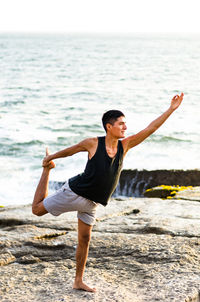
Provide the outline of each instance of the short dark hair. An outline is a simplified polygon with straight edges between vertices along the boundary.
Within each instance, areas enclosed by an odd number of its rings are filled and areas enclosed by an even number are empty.
[[[118,118],[122,116],[125,116],[121,111],[117,110],[110,110],[106,112],[105,112],[102,117],[102,120],[103,126],[106,132],[107,132],[106,124],[108,123],[112,125],[113,125]]]

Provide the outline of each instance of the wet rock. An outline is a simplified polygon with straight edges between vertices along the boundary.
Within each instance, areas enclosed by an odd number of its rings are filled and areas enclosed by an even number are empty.
[[[120,177],[120,181],[115,194],[116,198],[118,195],[131,196],[143,196],[144,191],[150,188],[156,187],[162,185],[168,185],[172,186],[176,185],[183,186],[200,186],[200,170],[194,169],[196,170],[154,170],[150,171],[146,170],[123,170]]]
[[[200,187],[196,187],[188,186],[189,187],[181,186],[172,186],[162,185],[157,187],[156,187],[149,189],[148,189],[144,192],[144,196],[150,198],[167,198],[180,199],[187,200],[200,201]]]
[[[160,185],[162,186],[155,187],[148,189],[144,192],[144,196],[147,197],[154,198],[165,198],[177,196],[175,195],[179,192],[180,192],[184,191],[189,190],[193,187],[189,186],[188,187],[182,186],[174,186]]]
[[[175,195],[174,193],[176,188],[174,187],[164,186],[164,185],[162,186],[154,187],[150,189],[147,189],[144,193],[144,197],[155,198],[166,198],[171,195],[172,191],[174,196]]]

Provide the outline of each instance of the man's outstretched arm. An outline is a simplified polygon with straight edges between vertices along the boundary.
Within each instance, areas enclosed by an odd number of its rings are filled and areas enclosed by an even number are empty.
[[[184,94],[182,92],[180,96],[178,95],[174,96],[171,101],[171,104],[167,111],[166,111],[156,119],[152,122],[144,129],[136,134],[128,137],[123,140],[122,141],[125,155],[127,151],[142,142],[159,128],[168,118],[180,105],[183,99]]]
[[[71,156],[79,152],[82,152],[87,151],[89,154],[92,153],[95,143],[97,139],[95,138],[88,138],[70,147],[64,149],[53,154],[47,155],[43,160],[43,167],[48,166],[50,162],[51,161],[55,159]]]

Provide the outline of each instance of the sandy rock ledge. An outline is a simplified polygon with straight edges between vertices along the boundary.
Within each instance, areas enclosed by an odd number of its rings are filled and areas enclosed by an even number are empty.
[[[157,198],[123,198],[119,200],[112,200],[106,208],[99,206],[97,216],[97,222],[94,228],[90,248],[85,277],[85,281],[97,288],[97,294],[92,294],[71,289],[75,272],[75,253],[77,242],[77,219],[75,213],[68,213],[56,218],[48,214],[42,217],[36,217],[32,215],[30,206],[3,208],[0,211],[0,302],[27,302],[32,301],[37,302],[57,302],[61,301],[80,302],[84,301],[107,302],[145,302],[149,301],[180,302],[199,301],[200,279],[200,203],[192,200],[164,200]]]

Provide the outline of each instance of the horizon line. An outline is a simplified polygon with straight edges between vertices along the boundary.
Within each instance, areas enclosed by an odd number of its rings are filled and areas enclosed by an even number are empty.
[[[81,34],[102,35],[100,34],[109,35],[130,35],[137,34],[135,35],[144,34],[155,34],[178,35],[187,34],[198,35],[200,34],[200,30],[199,32],[187,32],[189,31],[184,32],[180,31],[174,32],[161,31],[163,32],[153,31],[126,31],[128,32],[122,31],[78,31],[29,31],[15,30],[9,31],[11,30],[5,31],[1,31],[0,29],[0,34]]]

